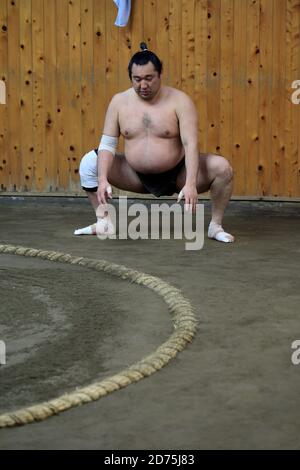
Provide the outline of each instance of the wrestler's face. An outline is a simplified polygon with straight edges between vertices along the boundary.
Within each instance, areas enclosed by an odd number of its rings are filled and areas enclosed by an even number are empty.
[[[134,89],[137,94],[141,99],[149,101],[153,99],[157,94],[160,89],[161,85],[161,78],[151,62],[149,62],[145,65],[141,65],[133,64],[132,69],[132,84]]]

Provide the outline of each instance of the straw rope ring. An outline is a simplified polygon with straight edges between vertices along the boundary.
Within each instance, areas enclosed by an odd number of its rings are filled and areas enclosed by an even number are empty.
[[[51,400],[15,411],[0,415],[0,428],[22,425],[42,420],[66,410],[98,399],[151,375],[162,368],[191,342],[196,333],[197,323],[193,308],[188,300],[184,298],[180,291],[160,278],[103,260],[96,260],[53,251],[40,250],[26,247],[0,244],[0,253],[18,255],[28,257],[34,257],[57,262],[83,266],[98,271],[102,271],[109,274],[151,289],[163,298],[169,309],[173,320],[174,331],[168,339],[151,354],[124,370],[112,376]]]

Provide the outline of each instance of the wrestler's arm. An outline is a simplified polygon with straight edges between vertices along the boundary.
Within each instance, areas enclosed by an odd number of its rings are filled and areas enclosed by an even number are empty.
[[[185,204],[191,204],[193,210],[195,210],[198,197],[196,186],[197,182],[197,177],[199,165],[198,134],[198,115],[194,104],[190,98],[185,94],[181,93],[178,100],[177,111],[176,109],[179,122],[180,136],[185,152],[186,178],[185,186],[182,189],[185,199]]]
[[[107,188],[109,185],[108,178],[109,172],[111,168],[113,163],[114,155],[108,150],[104,149],[100,150],[101,144],[99,147],[97,166],[98,170],[98,189],[97,194],[99,203],[104,205],[107,201]],[[108,107],[106,114],[103,132],[103,136],[109,136],[119,138],[120,132],[118,118],[119,100],[120,102],[119,93],[112,98],[112,99]]]

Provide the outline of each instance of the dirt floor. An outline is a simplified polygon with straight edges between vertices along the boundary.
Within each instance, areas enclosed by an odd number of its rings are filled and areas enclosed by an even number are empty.
[[[225,227],[237,236],[236,244],[223,244],[205,239],[204,248],[198,251],[185,251],[183,240],[100,240],[95,237],[73,237],[74,229],[93,222],[94,217],[86,199],[13,198],[1,197],[0,202],[0,242],[59,251],[91,258],[107,260],[158,276],[180,289],[193,305],[199,320],[199,330],[193,342],[163,369],[150,377],[90,404],[75,408],[42,422],[12,429],[0,429],[0,449],[244,449],[299,449],[300,445],[300,365],[293,365],[291,343],[300,337],[300,203],[232,202],[227,212]],[[136,362],[159,346],[172,332],[172,323],[167,307],[157,295],[149,290],[81,267],[10,255],[0,255],[0,339],[7,343],[7,365],[0,365],[0,413],[55,397],[64,392],[108,376]],[[205,203],[206,225],[210,214],[209,203]]]

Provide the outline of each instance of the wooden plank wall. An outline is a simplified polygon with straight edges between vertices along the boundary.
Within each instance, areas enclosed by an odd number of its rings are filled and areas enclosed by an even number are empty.
[[[130,22],[126,29],[114,26],[117,10],[113,0],[0,0],[0,80],[4,81],[7,89],[6,104],[0,104],[0,192],[56,193],[76,194],[80,190],[78,169],[81,156],[87,151],[97,146],[101,134],[106,107],[113,94],[130,86],[127,74],[127,66],[131,55],[137,50],[140,41],[144,40],[163,59],[165,83],[182,89],[194,99],[200,115],[199,142],[201,151],[214,152],[225,155],[232,163],[235,171],[235,196],[300,197],[300,105],[291,103],[292,82],[300,79],[300,0],[133,0]]]

